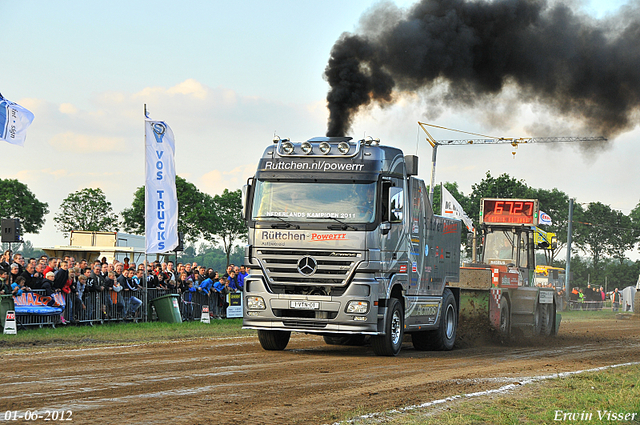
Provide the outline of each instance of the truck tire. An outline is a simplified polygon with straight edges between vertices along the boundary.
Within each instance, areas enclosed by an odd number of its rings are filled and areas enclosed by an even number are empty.
[[[458,313],[455,298],[451,290],[447,288],[443,294],[443,302],[440,323],[438,328],[433,333],[431,338],[434,350],[443,351],[448,351],[453,349],[455,343],[457,331]]]
[[[509,339],[511,335],[511,320],[509,302],[505,297],[501,297],[500,308],[500,323],[498,331],[501,337],[505,339]]]
[[[555,310],[555,304],[538,304],[542,306],[540,319],[541,323],[541,335],[547,337],[554,333]]]
[[[538,303],[537,303],[533,316],[533,323],[532,332],[533,336],[539,336],[541,332],[542,326],[542,315],[543,315],[542,311],[543,309],[542,304]]]
[[[429,350],[446,351],[453,349],[455,342],[457,330],[458,313],[454,295],[449,289],[445,289],[443,296],[442,310],[440,322],[437,329],[429,331],[415,332],[411,334],[413,346],[416,350],[423,351]]]
[[[400,352],[402,346],[404,331],[404,312],[399,300],[396,298],[389,299],[388,312],[384,327],[385,335],[378,335],[371,338],[372,347],[376,355],[389,356],[397,356]]]
[[[326,344],[331,345],[361,346],[365,345],[366,335],[344,335],[334,334],[332,335],[323,335],[324,340]]]
[[[291,333],[290,331],[262,330],[258,330],[258,335],[259,341],[263,349],[268,350],[272,350],[279,351],[285,349],[289,341]]]

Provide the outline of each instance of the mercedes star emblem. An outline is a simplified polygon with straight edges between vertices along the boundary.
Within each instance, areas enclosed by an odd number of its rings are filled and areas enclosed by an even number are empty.
[[[316,272],[317,268],[317,261],[313,258],[309,256],[305,256],[298,261],[297,266],[298,271],[303,275],[309,276]]]

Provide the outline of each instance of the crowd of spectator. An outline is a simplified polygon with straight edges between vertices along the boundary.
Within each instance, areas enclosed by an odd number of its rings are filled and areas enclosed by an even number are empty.
[[[602,286],[599,287],[588,284],[586,288],[583,289],[578,287],[574,287],[571,292],[569,298],[570,302],[573,304],[574,308],[586,310],[599,310],[603,308],[606,298],[606,294]]]
[[[29,258],[27,262],[21,254],[6,250],[0,259],[0,295],[10,295],[19,296],[28,291],[39,290],[49,297],[58,292],[64,294],[74,319],[89,308],[99,308],[103,318],[108,318],[114,311],[125,319],[133,319],[142,303],[139,294],[144,286],[146,276],[146,288],[178,294],[188,307],[185,311],[193,312],[193,294],[199,293],[207,297],[212,308],[214,317],[224,318],[226,309],[226,295],[231,292],[243,291],[244,287],[244,280],[249,271],[248,267],[230,264],[222,275],[212,269],[193,263],[178,263],[176,267],[172,261],[164,262],[150,262],[137,265],[126,258],[122,262],[115,260],[110,264],[105,257],[90,264],[84,259],[77,262],[74,257],[66,256],[62,258],[42,256],[38,258]],[[102,305],[96,307],[87,301],[91,294],[104,293]],[[61,315],[61,323],[66,324],[67,320]],[[193,318],[191,313],[185,319]]]

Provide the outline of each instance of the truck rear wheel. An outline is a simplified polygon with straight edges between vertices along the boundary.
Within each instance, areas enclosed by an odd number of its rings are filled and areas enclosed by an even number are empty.
[[[373,349],[376,355],[391,356],[397,356],[400,352],[403,340],[404,330],[404,315],[402,306],[397,298],[389,298],[388,312],[385,324],[385,334],[372,337],[371,341]]]
[[[537,303],[536,308],[534,312],[533,319],[533,325],[532,332],[533,336],[539,336],[541,332],[542,327],[543,305],[539,303]]]
[[[442,314],[438,328],[435,330],[411,333],[413,346],[417,350],[424,351],[428,350],[447,351],[453,349],[456,337],[458,316],[456,303],[453,294],[449,289],[445,289],[443,296]]]
[[[539,306],[542,306],[540,319],[541,323],[541,335],[546,337],[551,335],[554,331],[555,308],[555,304],[539,304]]]
[[[440,325],[435,331],[431,331],[432,333],[431,339],[434,350],[443,351],[448,351],[453,349],[456,339],[458,315],[456,302],[453,294],[450,289],[445,289],[443,296],[442,316],[440,320]]]
[[[365,344],[366,335],[323,335],[324,340],[326,344],[331,345],[361,346]]]
[[[284,350],[288,344],[290,338],[291,332],[289,331],[261,330],[258,330],[258,335],[259,341],[263,349],[268,350],[275,350],[277,351]]]
[[[510,309],[508,300],[502,296],[500,304],[500,321],[499,332],[501,337],[508,339],[511,335],[511,322]]]

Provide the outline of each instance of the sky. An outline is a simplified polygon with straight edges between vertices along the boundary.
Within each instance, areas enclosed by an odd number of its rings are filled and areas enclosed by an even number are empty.
[[[26,184],[39,200],[48,203],[50,212],[40,233],[23,235],[37,247],[67,244],[52,220],[65,196],[87,187],[103,189],[116,214],[131,206],[135,189],[144,185],[144,104],[153,119],[167,121],[176,136],[176,172],[210,195],[240,188],[254,174],[259,158],[275,134],[298,141],[325,135],[328,113],[325,100],[329,87],[323,76],[332,47],[343,32],[357,32],[360,19],[375,3],[361,0],[337,1],[264,0],[222,1],[148,1],[26,0],[20,1],[0,0],[0,18],[5,39],[1,51],[5,62],[0,73],[0,94],[35,113],[24,147],[0,143],[0,155],[4,158],[0,178],[17,179]],[[560,189],[581,203],[602,202],[627,214],[640,202],[637,160],[640,156],[638,126],[608,142],[603,149],[587,150],[571,144],[520,146],[514,156],[510,145],[444,146],[438,149],[436,182],[456,182],[466,196],[489,170],[494,177],[506,173],[536,188]],[[495,104],[455,110],[444,108],[435,112],[418,96],[405,96],[388,108],[371,107],[356,116],[351,136],[355,139],[371,136],[420,157],[420,176],[429,182],[431,152],[417,121],[501,137],[526,137],[542,123],[557,123],[557,117],[539,105],[522,104],[515,89],[506,91]],[[571,1],[572,6],[600,20],[615,14],[625,1]],[[514,104],[508,120],[491,119],[487,111]],[[435,139],[466,137],[461,134],[433,130]],[[560,122],[558,133],[543,136],[572,136]],[[408,8],[413,1],[395,1],[399,8]]]

